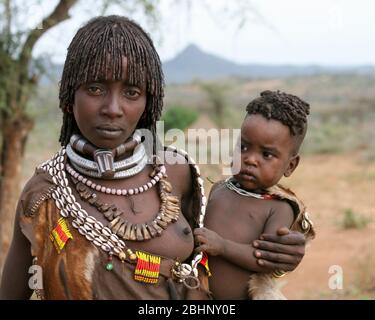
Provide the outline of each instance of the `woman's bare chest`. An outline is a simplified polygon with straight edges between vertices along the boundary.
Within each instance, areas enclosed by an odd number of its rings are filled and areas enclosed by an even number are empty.
[[[145,191],[135,194],[126,196],[109,194],[98,191],[72,179],[73,193],[85,211],[109,229],[120,238],[125,241],[128,247],[134,250],[141,250],[168,257],[184,260],[192,253],[194,243],[191,229],[185,218],[181,212],[181,208],[179,203],[180,197],[171,193],[166,193],[161,190],[162,181],[160,181]],[[126,181],[126,183],[106,184],[119,190],[129,189],[133,186],[138,185],[147,179],[147,174],[134,179]],[[173,201],[166,202],[167,197]]]

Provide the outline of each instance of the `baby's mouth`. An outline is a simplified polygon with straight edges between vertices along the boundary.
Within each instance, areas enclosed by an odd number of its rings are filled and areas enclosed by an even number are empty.
[[[243,174],[240,174],[242,179],[246,181],[253,182],[255,182],[257,180],[255,176],[253,175],[246,174],[242,173]]]
[[[256,176],[252,173],[247,171],[241,171],[239,175],[240,175],[243,180],[249,181],[253,182],[257,180]]]

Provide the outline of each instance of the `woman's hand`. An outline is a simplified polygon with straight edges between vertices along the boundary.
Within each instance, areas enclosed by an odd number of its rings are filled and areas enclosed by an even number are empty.
[[[285,271],[293,271],[298,266],[305,254],[305,238],[302,233],[295,231],[291,231],[287,228],[284,227],[277,230],[277,235],[265,234],[261,235],[260,239],[253,242],[253,247],[257,249],[253,252],[257,260],[258,264],[272,271],[276,271],[280,270]]]
[[[203,228],[198,228],[194,229],[195,242],[199,245],[195,250],[197,252],[203,251],[210,255],[214,256],[218,255],[222,255],[224,250],[224,242],[222,237],[220,236],[215,232],[206,228],[202,227]]]

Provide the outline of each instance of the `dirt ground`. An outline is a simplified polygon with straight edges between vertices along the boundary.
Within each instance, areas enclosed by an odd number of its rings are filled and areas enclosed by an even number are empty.
[[[305,157],[292,177],[284,181],[303,199],[308,208],[315,225],[317,236],[308,249],[303,261],[296,271],[279,280],[283,286],[283,291],[289,299],[375,299],[375,232],[374,215],[375,199],[373,192],[375,185],[375,164],[362,161],[361,153],[341,155],[322,155]],[[339,223],[345,209],[350,209],[356,214],[368,217],[372,220],[364,229],[343,229]],[[329,280],[333,273],[329,273],[329,268],[334,265],[341,266],[343,273],[343,290],[333,290],[329,288]]]

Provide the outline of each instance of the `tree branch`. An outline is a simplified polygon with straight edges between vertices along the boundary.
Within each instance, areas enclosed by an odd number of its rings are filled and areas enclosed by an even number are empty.
[[[30,33],[27,38],[20,54],[19,61],[20,64],[27,67],[31,57],[32,50],[35,44],[43,34],[56,25],[65,20],[69,18],[69,14],[68,13],[71,7],[72,7],[76,4],[78,0],[60,0],[60,1],[52,13],[41,21],[42,29],[33,29]]]
[[[11,33],[11,21],[12,17],[11,10],[11,3],[10,5],[11,0],[7,0],[4,2],[5,12],[5,18],[6,22],[5,23],[3,35],[5,39],[4,39],[6,43],[4,45],[3,50],[8,53],[10,48],[10,44],[11,40],[10,41]]]

